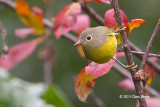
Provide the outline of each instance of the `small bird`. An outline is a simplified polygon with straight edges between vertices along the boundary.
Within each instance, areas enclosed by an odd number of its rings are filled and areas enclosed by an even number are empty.
[[[81,45],[85,54],[86,58],[90,60],[100,64],[105,63],[109,61],[114,57],[117,47],[117,42],[116,35],[119,33],[114,33],[116,32],[112,29],[104,26],[97,26],[99,27],[89,28],[82,32],[79,39],[75,44],[76,45]]]

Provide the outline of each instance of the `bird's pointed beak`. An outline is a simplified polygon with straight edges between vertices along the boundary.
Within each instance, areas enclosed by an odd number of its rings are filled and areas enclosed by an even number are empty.
[[[74,46],[79,45],[83,42],[79,40],[74,44]]]

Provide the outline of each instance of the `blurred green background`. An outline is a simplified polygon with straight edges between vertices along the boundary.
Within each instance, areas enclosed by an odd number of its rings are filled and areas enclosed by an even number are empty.
[[[75,46],[72,45],[74,44],[66,39],[62,38],[58,40],[54,37],[51,41],[55,49],[56,62],[54,64],[53,74],[52,78],[54,84],[58,85],[75,107],[98,107],[91,96],[87,98],[88,103],[83,103],[79,101],[74,91],[74,79],[79,73],[89,62],[84,58],[80,57]],[[131,33],[129,40],[136,44],[140,48],[144,51],[155,27],[160,17],[160,0],[119,0],[119,4],[120,8],[124,11],[127,16],[129,21],[133,19],[143,19],[147,22],[140,27],[134,30]],[[131,95],[135,93],[131,91],[126,91],[117,85],[118,82],[124,79],[115,71],[112,68],[109,73],[97,79],[96,84],[94,88],[95,93],[101,98],[108,107],[128,107],[128,105],[131,107],[135,107],[136,103],[136,99],[120,99],[118,95]],[[44,47],[44,43],[38,47],[34,53],[25,60],[11,70],[10,69],[10,73],[19,78],[23,80],[35,83],[44,81],[44,61],[38,58],[38,53],[41,48]],[[36,36],[31,36],[25,40],[21,40],[14,35],[14,30],[17,28],[21,28],[26,27],[20,20],[15,11],[0,3],[0,20],[6,29],[7,31],[7,42],[10,48],[11,47],[26,40],[36,38]],[[65,6],[71,3],[71,0],[53,0],[51,11],[54,18],[61,10]],[[99,3],[93,2],[88,4],[95,9],[97,13],[104,17],[105,10],[106,12],[112,6]],[[26,0],[30,3],[30,7],[35,6],[45,9],[44,0]],[[160,49],[160,33],[153,44],[151,52],[154,53],[158,53]],[[157,74],[152,84],[153,88],[160,92],[159,78]],[[91,27],[99,26],[91,17]],[[140,60],[134,57],[136,64],[140,64]],[[121,58],[123,63],[127,64],[125,58]]]

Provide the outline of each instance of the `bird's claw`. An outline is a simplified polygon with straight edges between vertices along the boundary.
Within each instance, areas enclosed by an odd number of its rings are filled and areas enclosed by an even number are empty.
[[[117,33],[122,32],[123,30],[124,32],[127,27],[120,26],[119,28],[114,31]]]
[[[136,67],[137,68],[138,65],[134,65],[134,63],[130,65],[126,65],[125,68],[133,71]]]

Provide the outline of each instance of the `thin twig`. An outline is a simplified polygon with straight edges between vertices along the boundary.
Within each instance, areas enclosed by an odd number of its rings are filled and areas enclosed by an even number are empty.
[[[149,57],[155,57],[160,58],[160,55],[156,54],[149,53],[148,56]],[[144,55],[146,53],[144,52],[131,51],[131,53],[135,54]]]
[[[45,46],[46,44],[45,48],[46,52],[45,58],[44,69],[44,78],[45,82],[49,87],[52,83],[52,72],[54,59],[53,55],[54,57],[54,50],[50,41],[50,39],[49,39],[45,41]],[[44,3],[45,7],[45,18],[49,20],[52,16],[52,10],[51,12],[52,8],[51,10],[52,2],[52,0],[49,1]],[[49,37],[51,36],[51,28],[49,26],[45,26],[45,35]]]
[[[98,106],[99,107],[106,107],[106,105],[104,103],[94,91],[92,89],[91,94],[91,95],[95,102]]]
[[[52,72],[54,60],[53,54],[54,56],[54,50],[52,46],[49,42],[47,42],[49,40],[46,40],[46,44],[45,50],[46,52],[45,56],[44,71],[44,77],[45,85],[46,83],[49,87],[52,83]]]
[[[13,9],[14,9],[16,5],[15,4],[15,3],[10,0],[0,0],[0,2],[8,6]]]
[[[122,31],[121,33],[120,31],[123,43],[123,47],[125,54],[126,57],[129,65],[134,65],[133,57],[132,56],[130,47],[128,42],[127,35],[125,31]],[[123,28],[124,26],[122,16],[120,12],[119,5],[118,6],[118,1],[116,0],[111,0],[113,1],[110,0],[110,1],[115,12],[115,16],[118,26]],[[134,76],[136,73],[136,69],[134,68],[130,70],[131,72],[132,77],[134,84],[136,92],[138,96],[142,96],[143,94],[143,83],[142,81],[138,81],[134,80]],[[138,100],[139,98],[140,107],[147,107],[147,105],[145,99],[146,98],[143,98],[139,97]]]
[[[155,71],[160,74],[160,65],[158,63],[154,63],[151,59],[147,59],[147,64],[155,70],[153,71]],[[131,42],[129,40],[129,43],[131,47],[132,50],[135,51],[141,51],[139,52],[143,51],[137,47]],[[143,56],[138,54],[135,54],[135,56],[136,56],[140,59],[142,60],[143,58]]]
[[[139,70],[143,70],[145,66],[149,52],[156,37],[158,32],[159,32],[160,28],[160,19],[159,19],[154,31],[149,41],[146,49],[145,54],[143,57],[143,59],[140,66]]]
[[[0,23],[0,35],[2,38],[3,50],[3,54],[6,55],[7,54],[9,50],[6,40],[6,30],[3,26],[1,22]]]

